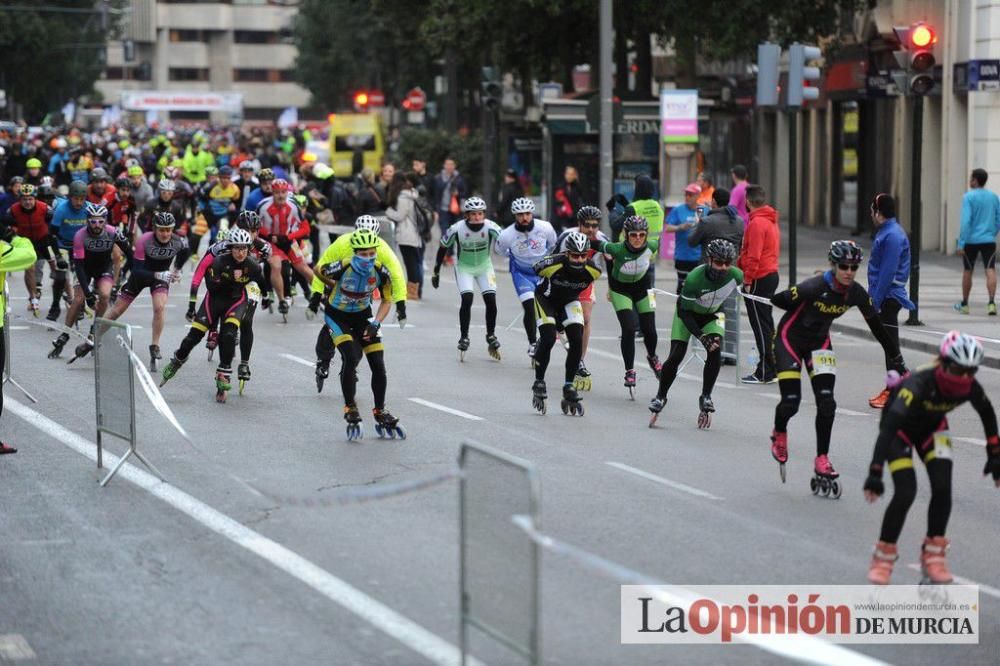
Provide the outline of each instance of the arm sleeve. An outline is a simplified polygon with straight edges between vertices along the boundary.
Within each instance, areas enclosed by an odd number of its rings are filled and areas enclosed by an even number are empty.
[[[84,261],[74,261],[73,267],[78,281],[78,284],[82,290],[85,296],[89,296],[92,293],[89,285],[90,281],[88,274],[87,274]]]
[[[178,272],[182,271],[183,267],[192,254],[188,243],[186,239],[182,239],[182,243],[174,259],[174,267]]]
[[[880,308],[891,286],[899,264],[901,245],[899,237],[890,233],[883,241],[881,245],[880,260],[876,284],[869,284],[871,300],[876,307]]]
[[[788,310],[800,300],[801,295],[799,291],[801,284],[800,284],[775,294],[771,299],[772,305],[784,310]]]
[[[196,300],[199,288],[207,270],[212,263],[215,257],[210,252],[206,252],[205,256],[201,258],[192,276],[190,294],[192,300]],[[317,270],[321,269],[317,264]],[[138,270],[134,266],[133,271]],[[317,281],[314,277],[314,282]]]
[[[910,407],[905,399],[897,393],[892,400],[887,410],[883,413],[879,426],[879,431],[874,448],[872,461],[872,465],[880,465],[884,463],[888,456],[891,444],[896,437],[899,430],[909,417]],[[914,400],[911,392],[910,403]]]
[[[388,271],[390,276],[391,290],[394,296],[394,302],[402,301],[406,301],[406,284],[401,264],[389,245],[385,241],[380,239],[377,251],[377,255],[378,259]]]
[[[980,417],[987,439],[998,436],[998,426],[995,411],[989,399],[986,395],[981,385],[975,380],[970,399],[971,404]]]

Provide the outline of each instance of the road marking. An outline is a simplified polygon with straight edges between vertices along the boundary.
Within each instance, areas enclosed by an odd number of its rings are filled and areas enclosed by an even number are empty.
[[[11,661],[20,660],[35,659],[37,656],[26,640],[23,635],[17,634],[0,635],[0,657]]]
[[[723,501],[723,498],[690,486],[667,479],[621,463],[608,461],[604,464],[649,480],[702,498],[719,501]]]
[[[307,360],[298,356],[286,353],[281,353],[280,356],[294,362],[311,368],[315,368],[315,363]]]
[[[985,447],[985,440],[983,439],[964,437],[956,436],[952,436],[952,439],[958,441],[968,443],[982,447]]]
[[[964,585],[974,585],[979,587],[979,591],[995,598],[1000,599],[1000,589],[995,588],[954,574],[952,574],[955,582]],[[916,563],[912,563],[906,566],[915,571],[922,572],[922,569],[920,565]]]
[[[429,401],[420,398],[410,397],[409,400],[418,404],[447,413],[474,421],[480,421],[484,420],[483,418],[478,416]]]
[[[177,488],[130,464],[125,464],[118,475],[224,538],[258,556],[290,575],[436,664],[458,665],[462,659],[457,647],[291,550],[253,530]],[[25,422],[96,463],[96,444],[80,436],[16,400],[7,397],[6,407]],[[105,463],[110,467],[117,463],[117,457],[105,450]]]
[[[27,330],[31,328],[30,326],[9,325],[9,329],[12,330]]]
[[[868,417],[873,415],[869,413],[861,412],[838,407],[836,410],[836,413],[852,416]]]
[[[621,355],[612,353],[602,350],[589,347],[587,353],[592,354],[616,361],[621,361]],[[679,373],[677,377],[690,381],[702,382],[702,377],[699,377],[685,373]],[[715,386],[730,389],[736,389],[740,387],[733,384],[722,381],[717,381]],[[645,365],[638,364],[635,369],[645,371],[653,374],[652,369]]]

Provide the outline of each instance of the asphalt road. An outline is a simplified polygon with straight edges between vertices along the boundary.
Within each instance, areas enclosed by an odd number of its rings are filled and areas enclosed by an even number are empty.
[[[656,429],[646,428],[655,378],[642,367],[636,401],[622,388],[617,325],[601,284],[588,363],[595,376],[583,419],[562,416],[554,399],[545,417],[532,411],[526,342],[508,275],[500,274],[500,328],[504,359],[497,364],[486,355],[481,301],[473,311],[472,347],[463,364],[457,360],[457,293],[449,277],[422,302],[409,304],[409,327],[385,329],[389,406],[410,434],[404,442],[374,439],[367,368],[362,364],[359,400],[368,431],[362,443],[346,442],[336,375],[318,395],[312,377],[313,346],[319,323],[305,321],[301,299],[285,326],[276,315],[258,314],[252,378],[245,395],[214,403],[213,367],[200,349],[162,392],[195,444],[191,446],[137,394],[139,449],[164,473],[169,486],[131,468],[102,490],[92,458],[94,434],[93,360],[73,364],[45,358],[54,334],[13,321],[13,376],[40,400],[34,406],[8,385],[2,432],[21,452],[1,459],[0,658],[48,664],[245,663],[410,664],[453,661],[458,640],[458,518],[456,481],[375,502],[317,507],[276,500],[278,496],[323,502],[343,492],[444,474],[454,467],[460,442],[470,438],[533,462],[543,485],[541,512],[543,531],[658,580],[676,584],[862,584],[885,505],[867,506],[861,493],[878,421],[866,402],[882,383],[882,353],[875,342],[837,335],[833,344],[839,355],[838,412],[831,457],[843,477],[845,496],[835,501],[810,495],[814,406],[809,393],[791,426],[788,482],[782,485],[768,446],[777,386],[742,386],[733,367],[724,368],[714,396],[717,409],[710,431],[697,430],[698,361],[677,381]],[[750,646],[621,646],[619,582],[549,553],[542,560],[543,649],[547,664],[664,663],[776,663],[780,658]],[[955,574],[981,585],[982,642],[971,646],[849,646],[855,653],[896,663],[996,663],[1000,649],[997,509],[1000,493],[980,475],[984,459],[982,427],[968,406],[951,418],[956,447],[950,561]],[[920,490],[901,541],[894,583],[914,583],[928,497],[922,471]],[[163,350],[166,357],[184,335],[185,288],[172,294]],[[145,358],[152,312],[148,296],[141,296],[123,320],[137,327],[134,348]],[[514,654],[477,637],[472,652],[485,663],[518,663]],[[660,297],[660,353],[665,356],[673,302]],[[1000,394],[1000,373],[986,368],[979,375],[989,394]],[[549,373],[550,394],[557,394],[563,353],[557,349]],[[12,276],[14,314],[24,313],[23,283]],[[661,269],[660,288],[671,289],[674,277]],[[256,496],[240,480],[268,493]]]

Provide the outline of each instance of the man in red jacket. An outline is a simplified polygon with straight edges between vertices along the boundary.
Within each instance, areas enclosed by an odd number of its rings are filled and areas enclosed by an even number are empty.
[[[777,211],[766,203],[766,193],[760,185],[750,185],[745,192],[749,218],[743,239],[738,265],[744,274],[743,292],[769,299],[775,294],[779,280],[778,259],[780,248],[780,231]],[[774,325],[771,305],[757,301],[746,299],[746,308],[758,353],[758,364],[754,371],[740,380],[745,383],[757,384],[762,383],[768,384],[776,381],[775,363],[773,348]]]

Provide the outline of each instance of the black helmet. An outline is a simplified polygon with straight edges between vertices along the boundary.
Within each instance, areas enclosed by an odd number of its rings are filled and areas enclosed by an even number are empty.
[[[260,215],[256,212],[251,210],[244,210],[240,212],[236,223],[239,228],[251,231],[260,229],[261,223]]]
[[[624,232],[626,233],[638,231],[648,232],[648,222],[645,217],[637,215],[632,215],[625,219],[623,226]]]
[[[832,243],[830,247],[828,257],[831,263],[836,264],[850,264],[857,265],[861,263],[863,259],[863,253],[862,249],[855,241],[849,240],[837,240]]]
[[[730,241],[720,238],[716,238],[708,243],[706,250],[706,254],[708,258],[727,263],[732,263],[736,260],[737,252],[735,246]]]
[[[602,220],[602,214],[600,209],[594,206],[587,205],[580,208],[580,209],[577,213],[577,221],[582,222],[586,220]]]
[[[164,211],[156,211],[153,217],[153,226],[160,228],[174,228],[176,224],[176,219],[172,213]]]
[[[55,192],[50,185],[41,185],[38,189],[38,198],[48,203],[55,199]]]
[[[87,186],[83,182],[79,181],[72,181],[69,186],[69,196],[72,197],[87,196]]]

